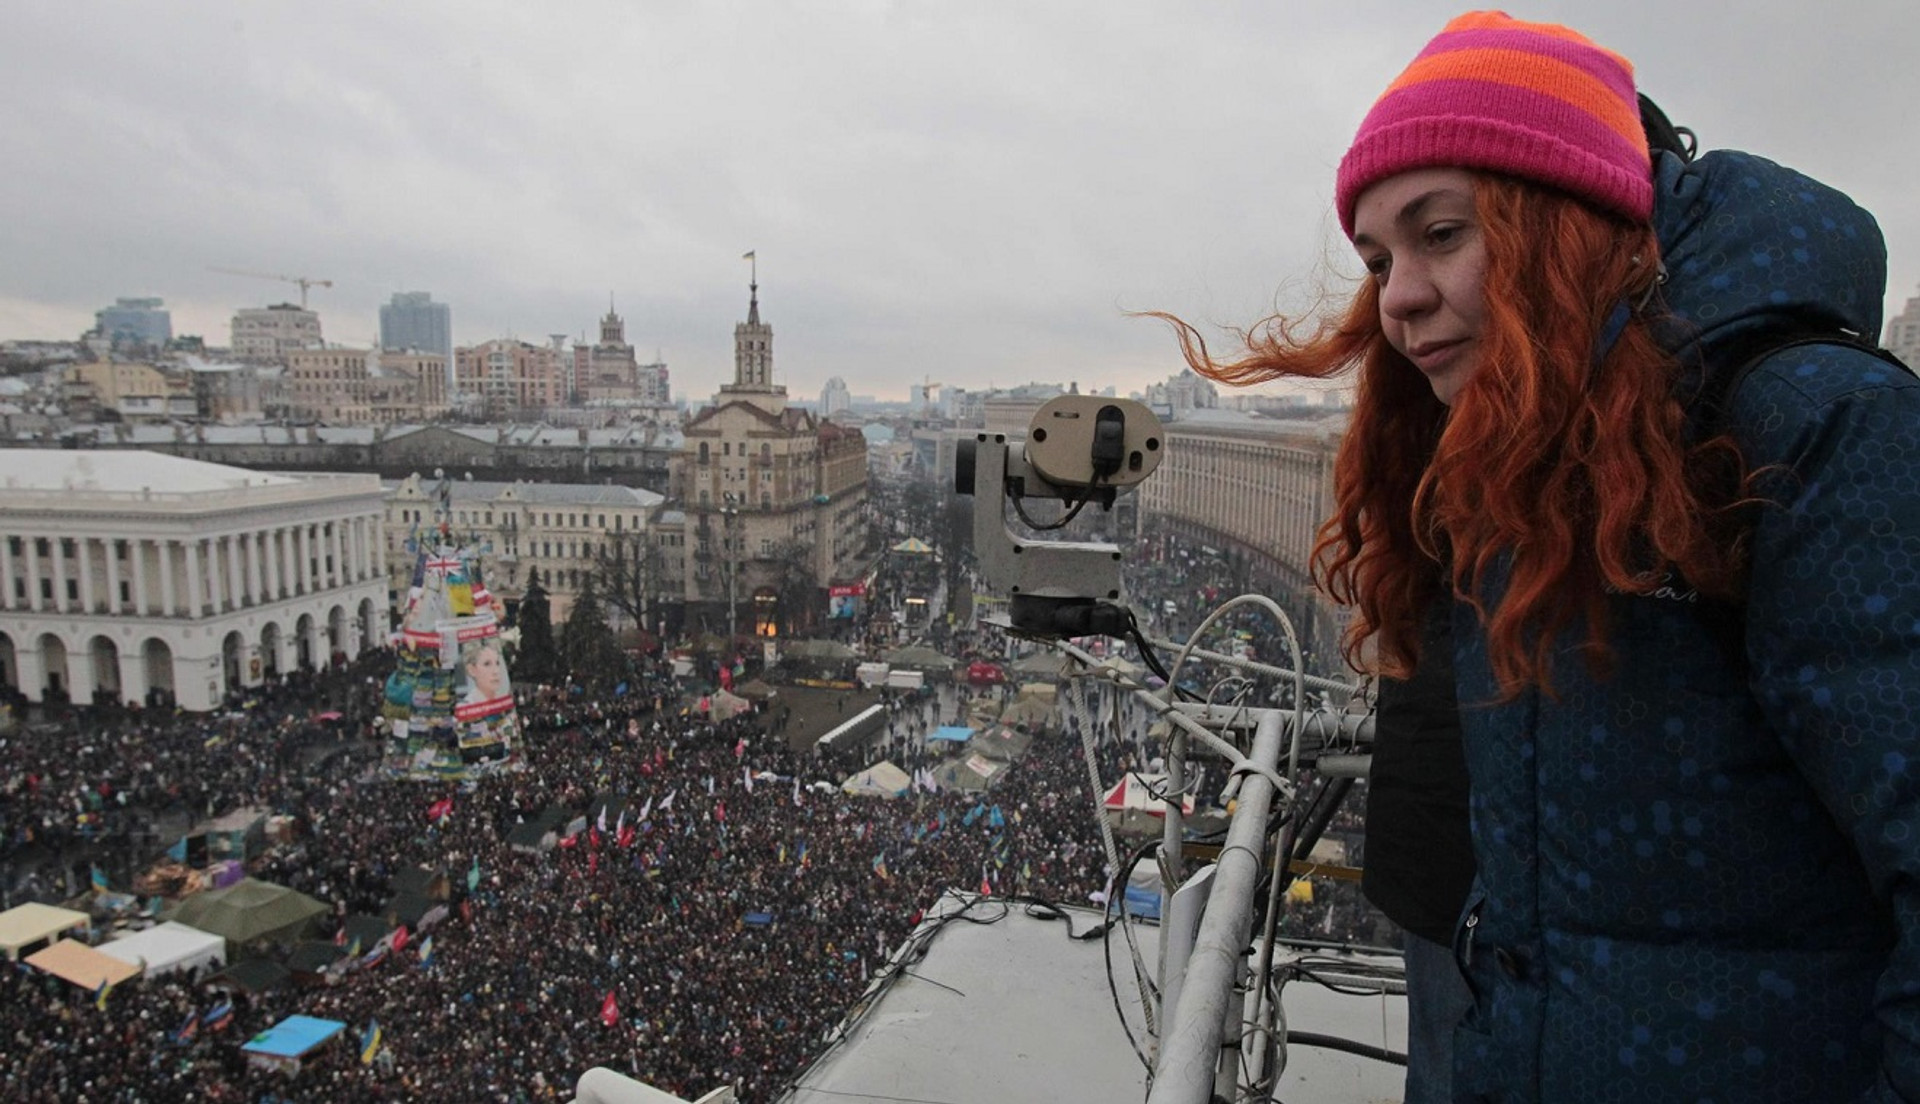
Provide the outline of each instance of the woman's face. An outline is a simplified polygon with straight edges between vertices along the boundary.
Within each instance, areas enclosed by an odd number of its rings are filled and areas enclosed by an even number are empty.
[[[1356,201],[1354,248],[1378,285],[1380,320],[1387,341],[1427,377],[1437,399],[1449,406],[1480,366],[1486,321],[1484,289],[1488,264],[1485,241],[1475,212],[1472,174],[1457,168],[1431,168],[1408,171],[1372,185]]]
[[[476,652],[467,665],[469,678],[484,697],[498,697],[504,689],[505,675],[502,660],[497,650],[490,648],[483,648]]]

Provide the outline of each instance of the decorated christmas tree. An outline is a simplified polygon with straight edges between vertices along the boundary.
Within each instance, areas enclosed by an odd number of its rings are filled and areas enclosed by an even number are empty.
[[[486,590],[479,568],[480,547],[455,540],[445,520],[450,489],[443,479],[440,490],[440,520],[434,532],[407,542],[415,560],[412,580],[396,639],[397,663],[387,682],[384,710],[391,732],[386,763],[389,774],[404,778],[461,779],[503,767],[517,760],[521,732],[500,639],[500,604]]]

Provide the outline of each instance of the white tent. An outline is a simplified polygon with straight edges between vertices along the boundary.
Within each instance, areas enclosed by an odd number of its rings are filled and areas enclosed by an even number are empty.
[[[912,778],[901,768],[887,761],[880,761],[848,777],[842,785],[843,791],[853,796],[867,796],[896,797],[903,795],[911,788]]]
[[[169,922],[111,941],[97,948],[101,953],[141,968],[147,978],[178,971],[191,971],[204,966],[219,967],[225,965],[225,938],[178,922]]]
[[[1165,814],[1166,802],[1154,794],[1166,792],[1168,780],[1166,775],[1129,772],[1107,792],[1103,800],[1103,806],[1110,823],[1116,831],[1158,832]],[[1193,796],[1187,793],[1182,799],[1182,815],[1191,818],[1195,808]]]
[[[71,930],[85,931],[91,921],[87,913],[31,902],[0,913],[0,945],[9,960],[19,961],[22,951],[50,941]]]

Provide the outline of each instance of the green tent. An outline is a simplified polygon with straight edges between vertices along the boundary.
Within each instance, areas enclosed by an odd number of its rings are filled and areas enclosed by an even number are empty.
[[[162,917],[223,936],[236,947],[265,940],[292,944],[308,933],[314,924],[329,912],[327,905],[289,888],[247,877],[225,889],[204,892],[188,897]]]

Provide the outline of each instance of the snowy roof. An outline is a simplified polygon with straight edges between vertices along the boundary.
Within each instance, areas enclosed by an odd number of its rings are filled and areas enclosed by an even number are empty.
[[[251,486],[290,486],[301,482],[297,479],[139,450],[0,449],[0,484],[9,489],[48,491],[77,490],[138,493],[149,489],[177,494],[222,491]]]
[[[535,505],[604,506],[635,507],[649,509],[664,501],[664,495],[644,489],[610,484],[601,484],[451,480],[449,484],[451,500],[458,504],[485,504],[497,501],[509,490],[514,490],[513,499]],[[421,480],[419,486],[422,495],[430,499],[436,492],[437,484],[430,480]],[[382,485],[386,495],[390,499],[401,490],[403,483],[387,482]]]

